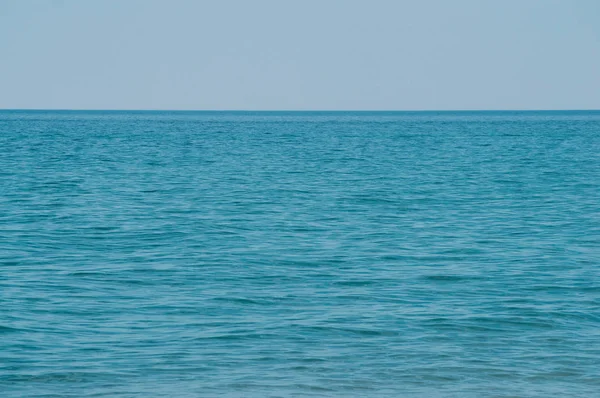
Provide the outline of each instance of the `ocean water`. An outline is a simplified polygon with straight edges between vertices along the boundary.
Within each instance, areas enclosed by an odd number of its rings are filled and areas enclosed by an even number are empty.
[[[0,111],[0,397],[600,397],[600,112],[138,112]]]

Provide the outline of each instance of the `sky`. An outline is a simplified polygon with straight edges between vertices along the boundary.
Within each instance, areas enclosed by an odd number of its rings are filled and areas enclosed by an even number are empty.
[[[600,109],[600,0],[167,0],[0,0],[0,109],[162,109],[201,110],[417,110]]]

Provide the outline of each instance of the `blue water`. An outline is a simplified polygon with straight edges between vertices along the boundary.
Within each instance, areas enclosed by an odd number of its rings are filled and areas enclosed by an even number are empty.
[[[7,397],[497,397],[600,396],[600,112],[437,112],[408,113],[98,112],[0,111],[0,396]]]

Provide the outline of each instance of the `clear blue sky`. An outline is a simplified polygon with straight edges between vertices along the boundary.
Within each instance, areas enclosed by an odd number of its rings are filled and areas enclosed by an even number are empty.
[[[294,109],[401,110],[440,109],[600,109],[600,1],[592,0],[160,0],[0,0],[0,108],[119,109]]]

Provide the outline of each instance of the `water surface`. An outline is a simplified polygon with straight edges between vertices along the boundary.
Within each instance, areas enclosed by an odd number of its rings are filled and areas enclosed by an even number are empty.
[[[0,390],[3,397],[493,397],[600,396],[600,112],[231,112],[136,112],[0,111]]]

